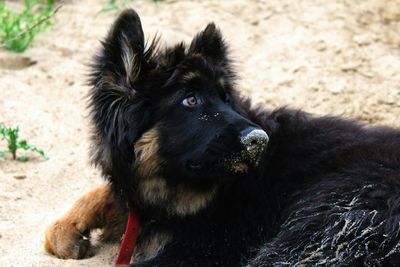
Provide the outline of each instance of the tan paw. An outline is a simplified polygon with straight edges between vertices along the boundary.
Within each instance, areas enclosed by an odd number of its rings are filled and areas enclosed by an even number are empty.
[[[66,259],[80,259],[87,258],[94,255],[89,238],[90,231],[86,230],[80,231],[78,228],[76,223],[66,220],[60,219],[49,226],[46,231],[45,236],[45,242],[44,247],[47,252],[54,255],[59,258]]]

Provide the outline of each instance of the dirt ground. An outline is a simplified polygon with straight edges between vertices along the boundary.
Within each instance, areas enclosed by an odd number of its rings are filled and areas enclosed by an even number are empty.
[[[400,127],[400,0],[289,0],[177,1],[167,0],[157,4],[149,0],[135,0],[128,3],[140,13],[147,36],[152,37],[158,32],[168,44],[183,40],[188,41],[210,21],[214,21],[221,29],[230,45],[240,79],[238,86],[243,93],[251,95],[255,102],[271,107],[286,105],[319,114],[335,114],[355,118],[374,124]],[[25,163],[13,161],[9,158],[0,159],[0,266],[105,266],[112,265],[118,245],[114,244],[99,248],[96,256],[85,260],[60,260],[46,254],[43,249],[43,234],[47,225],[65,212],[80,195],[102,182],[100,175],[88,162],[89,129],[85,96],[89,88],[86,84],[87,64],[99,46],[99,42],[115,17],[114,12],[95,16],[105,5],[106,1],[71,1],[65,2],[54,18],[55,25],[39,37],[32,48],[19,55],[0,50],[0,122],[20,126],[22,136],[48,153],[50,159],[46,161],[36,157]],[[5,143],[0,141],[0,148],[5,148]]]

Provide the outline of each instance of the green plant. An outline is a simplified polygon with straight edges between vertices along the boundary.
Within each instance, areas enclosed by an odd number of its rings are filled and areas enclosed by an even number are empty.
[[[118,0],[120,1],[114,0],[109,0],[105,6],[98,12],[96,16],[107,12],[113,12],[117,13],[119,12],[127,6],[130,4],[128,3],[134,1],[132,0]],[[157,4],[163,1],[164,0],[152,0],[153,2]]]
[[[2,140],[6,140],[8,144],[8,151],[0,151],[0,157],[4,157],[6,153],[7,152],[12,154],[12,157],[15,161],[17,158],[17,151],[18,149],[22,149],[28,151],[32,151],[37,153],[44,157],[46,159],[48,159],[47,155],[45,154],[43,150],[37,148],[37,147],[29,145],[26,140],[19,140],[19,127],[14,128],[10,127],[6,127],[4,124],[0,124],[0,135],[2,136]],[[29,159],[26,155],[18,157],[18,159],[22,161],[26,161]]]
[[[110,12],[118,12],[122,9],[121,8],[116,2],[118,1],[114,0],[109,0],[107,4],[96,14],[99,15],[103,13]]]
[[[31,45],[36,35],[44,30],[51,25],[50,18],[59,9],[53,9],[54,4],[54,0],[24,0],[22,9],[18,14],[16,11],[6,7],[5,2],[0,0],[0,41],[1,47],[14,52],[23,52]]]

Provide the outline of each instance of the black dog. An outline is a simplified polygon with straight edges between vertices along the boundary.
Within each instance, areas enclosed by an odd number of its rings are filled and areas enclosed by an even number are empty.
[[[400,265],[400,130],[372,127],[334,117],[314,117],[301,111],[282,109],[273,111],[251,108],[249,101],[242,100],[234,90],[235,76],[225,44],[218,29],[212,23],[196,36],[187,48],[183,43],[161,51],[156,40],[146,49],[143,32],[138,15],[132,9],[123,12],[113,26],[93,67],[92,80],[93,88],[90,94],[91,111],[94,127],[93,159],[111,183],[114,191],[131,210],[140,215],[142,224],[134,266],[222,266],[226,267],[243,266],[391,266]]]

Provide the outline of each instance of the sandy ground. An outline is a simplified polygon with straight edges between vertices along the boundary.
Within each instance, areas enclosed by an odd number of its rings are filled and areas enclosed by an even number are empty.
[[[259,1],[245,0],[223,1],[166,1],[156,4],[149,0],[143,1],[128,1],[141,14],[145,31],[150,38],[158,31],[168,44],[183,40],[187,41],[210,21],[216,22],[222,30],[237,61],[237,69],[240,76],[239,86],[244,94],[250,94],[255,101],[270,107],[288,105],[319,114],[337,114],[360,119],[375,124],[400,127],[400,0],[303,0],[277,0]],[[115,244],[100,248],[96,256],[85,260],[60,260],[45,254],[43,247],[43,233],[47,225],[67,210],[80,195],[102,182],[98,172],[88,164],[88,124],[85,97],[89,87],[85,83],[88,63],[99,45],[99,41],[105,34],[116,14],[108,13],[96,17],[96,13],[104,7],[106,1],[66,1],[60,11],[56,14],[54,27],[38,38],[33,47],[20,56],[0,50],[0,122],[20,126],[22,136],[48,153],[50,159],[46,161],[37,157],[26,163],[16,162],[8,158],[0,159],[0,266],[111,266],[118,248]],[[0,147],[5,149],[5,143],[0,142]]]

